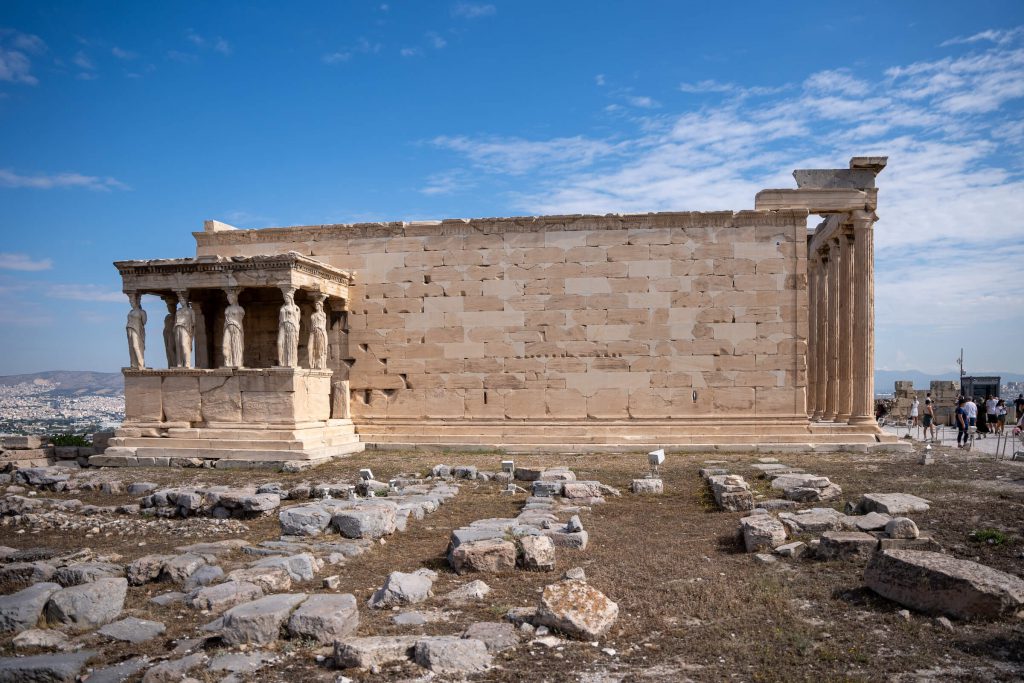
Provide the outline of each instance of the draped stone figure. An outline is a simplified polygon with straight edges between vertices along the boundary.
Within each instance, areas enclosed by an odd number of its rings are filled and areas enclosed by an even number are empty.
[[[311,369],[326,369],[327,365],[328,346],[327,327],[327,317],[323,307],[324,295],[318,295],[315,301],[315,309],[310,318],[310,328],[308,345],[309,365]]]
[[[294,289],[283,287],[284,301],[279,313],[278,346],[278,364],[282,367],[298,367],[298,352],[299,330],[301,312],[299,308],[294,302]]]
[[[174,333],[174,324],[176,309],[176,298],[167,296],[163,298],[168,311],[164,319],[163,333],[163,337],[168,368],[177,367],[177,357],[175,348]]]
[[[188,302],[186,291],[178,292],[178,306],[174,318],[174,344],[177,361],[176,367],[192,368],[192,342],[194,333],[195,319],[194,313]]]
[[[238,302],[238,290],[230,289],[226,291],[229,304],[224,311],[224,330],[222,346],[225,367],[243,367],[244,345],[243,320],[245,312]]]
[[[132,292],[129,296],[131,304],[131,310],[127,317],[126,329],[129,349],[130,365],[131,369],[143,369],[145,365],[144,357],[145,349],[145,327],[147,320],[147,314],[140,306],[140,295]]]

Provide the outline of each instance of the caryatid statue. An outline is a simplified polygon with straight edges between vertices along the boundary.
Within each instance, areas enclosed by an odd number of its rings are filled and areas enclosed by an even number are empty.
[[[177,291],[178,299],[178,307],[175,313],[173,330],[174,334],[174,345],[177,361],[176,367],[192,368],[192,344],[194,332],[195,318],[194,313],[188,302],[186,290]]]
[[[168,368],[172,368],[177,366],[177,356],[175,351],[174,330],[174,325],[176,309],[176,299],[171,296],[164,296],[163,299],[167,308],[168,312],[164,319],[163,336]]]
[[[243,366],[244,346],[243,320],[245,312],[238,302],[239,291],[234,288],[225,289],[229,304],[224,311],[224,329],[222,347],[225,367],[233,367],[237,368]]]
[[[131,305],[131,310],[127,317],[126,328],[130,360],[130,368],[135,369],[143,369],[145,365],[144,357],[145,349],[145,327],[147,320],[147,314],[140,306],[140,293],[132,292],[128,294]]]
[[[282,287],[282,292],[284,296],[284,302],[279,312],[278,347],[278,366],[283,367],[298,367],[298,352],[299,330],[301,311],[294,301],[295,288],[291,287]]]
[[[327,321],[327,316],[322,305],[327,295],[321,294],[315,294],[315,309],[310,318],[310,328],[308,345],[309,365],[311,369],[326,369],[328,352]]]

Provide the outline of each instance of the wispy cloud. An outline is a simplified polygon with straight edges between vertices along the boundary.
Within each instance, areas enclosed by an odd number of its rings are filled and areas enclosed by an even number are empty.
[[[405,57],[410,57],[417,56],[421,54],[420,50],[417,48],[408,48],[402,48],[399,52],[400,56]]]
[[[82,188],[97,191],[126,190],[130,189],[127,185],[112,177],[91,176],[70,172],[47,174],[23,175],[9,169],[0,169],[0,187],[42,189],[69,188]]]
[[[29,255],[22,253],[0,252],[0,269],[6,270],[25,271],[30,272],[48,270],[52,268],[53,264],[52,260],[48,258],[38,259],[33,259]]]
[[[435,49],[442,49],[447,46],[447,41],[443,37],[436,33],[431,31],[426,33],[426,37],[430,45]]]
[[[465,136],[440,136],[430,141],[435,146],[452,150],[464,155],[476,166],[489,172],[519,175],[538,169],[546,171],[561,170],[584,167],[599,158],[618,153],[619,147],[612,142],[588,139],[581,136],[559,138],[543,141],[532,141],[519,138],[486,137],[476,138]]]
[[[344,47],[325,53],[321,57],[321,61],[326,64],[331,65],[335,65],[345,63],[351,60],[356,54],[378,54],[382,50],[383,46],[380,42],[372,42],[364,38],[359,38],[353,45]]]
[[[693,83],[681,83],[679,87],[682,92],[691,93],[703,93],[714,92],[723,93],[732,92],[738,89],[737,85],[730,83],[723,83],[712,79],[708,79]]]
[[[634,107],[650,109],[660,107],[661,103],[654,99],[648,96],[627,96],[626,101]]]
[[[213,45],[214,50],[226,56],[230,56],[233,52],[233,49],[229,42],[223,38],[217,37]]]
[[[84,70],[95,70],[96,66],[90,57],[83,51],[79,51],[74,56],[72,61],[74,65]]]
[[[220,36],[214,36],[202,35],[192,28],[187,28],[184,34],[185,41],[191,44],[194,50],[200,52],[211,50],[225,56],[233,55],[232,45],[224,38]],[[168,58],[184,63],[196,62],[199,56],[194,52],[185,52],[177,50],[170,50],[167,54]]]
[[[122,60],[129,61],[135,59],[138,55],[135,53],[121,48],[117,46],[111,47],[111,54],[116,58]]]
[[[598,74],[594,76],[595,85],[600,86],[604,86],[606,82],[604,74]]]
[[[38,80],[31,72],[32,63],[30,55],[40,55],[47,50],[46,44],[37,36],[9,29],[0,29],[0,82],[6,82],[33,85],[38,84]]]
[[[471,19],[495,15],[497,10],[494,4],[488,4],[468,2],[459,2],[452,6],[451,12],[453,16],[462,18]]]
[[[471,188],[473,184],[467,173],[460,169],[452,170],[433,174],[427,177],[426,185],[419,190],[422,194],[429,195],[440,195],[451,194]]]
[[[941,47],[964,44],[971,44],[981,42],[990,42],[999,45],[1009,44],[1024,35],[1024,26],[1019,26],[1011,29],[990,29],[965,37],[958,37],[947,40],[941,43]]]
[[[47,288],[47,295],[52,298],[77,301],[119,303],[125,302],[126,298],[123,293],[93,284],[54,284]]]

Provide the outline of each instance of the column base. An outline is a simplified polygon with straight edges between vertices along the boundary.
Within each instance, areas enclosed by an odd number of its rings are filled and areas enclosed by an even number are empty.
[[[839,422],[849,422],[851,415],[849,414],[837,414],[834,421]]]
[[[848,421],[848,424],[856,426],[872,426],[878,433],[882,430],[878,427],[876,419],[872,416],[851,416]]]
[[[821,421],[823,416],[822,415],[822,411],[816,410],[812,415],[810,419],[813,421]]]

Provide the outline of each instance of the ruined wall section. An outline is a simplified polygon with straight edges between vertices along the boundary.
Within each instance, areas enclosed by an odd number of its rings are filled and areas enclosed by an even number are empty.
[[[571,419],[784,417],[806,419],[806,211],[784,211],[579,216],[323,226],[197,233],[197,256],[269,254],[294,251],[356,273],[345,331],[332,335],[332,366],[350,370],[353,418]]]

